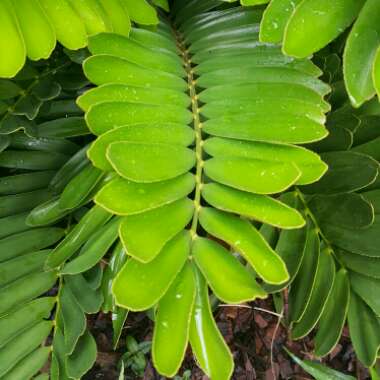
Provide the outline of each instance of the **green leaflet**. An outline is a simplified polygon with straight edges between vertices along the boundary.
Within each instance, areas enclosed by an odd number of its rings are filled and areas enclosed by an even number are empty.
[[[21,277],[33,272],[42,270],[47,256],[50,252],[50,250],[44,250],[46,251],[29,252],[23,255],[6,261],[1,263],[0,270],[0,287],[4,286]]]
[[[137,182],[156,182],[171,179],[187,172],[194,166],[195,160],[195,155],[193,151],[187,148],[166,144],[154,144],[121,142],[115,142],[109,145],[106,155],[111,164],[116,172],[124,178]],[[176,156],[176,161],[171,158]]]
[[[193,312],[191,317],[190,334],[190,341],[192,349],[200,366],[209,377],[222,380],[229,379],[232,374],[233,368],[232,356],[218,329],[212,316],[206,282],[197,269],[194,269],[196,281],[196,294]]]
[[[380,333],[378,317],[374,315],[370,308],[353,292],[351,294],[351,300],[348,311],[348,323],[351,338],[354,348],[359,360],[368,367],[373,366],[377,358],[377,354],[380,344]]]
[[[266,290],[273,292],[281,290],[292,282],[296,276],[302,264],[306,249],[308,249],[307,240],[312,232],[313,234],[310,221],[306,228],[281,231],[279,238],[275,247],[275,250],[285,263],[290,277],[287,283],[280,285],[270,286],[272,285],[266,286]],[[282,197],[284,201],[288,198],[288,204],[295,206],[297,202],[292,194],[287,197],[288,193]]]
[[[179,106],[187,106],[191,103],[189,97],[185,94],[171,89],[161,88],[156,88],[154,94],[149,88],[130,86],[121,84],[117,84],[109,83],[90,90],[80,96],[77,100],[78,105],[85,111],[87,112],[92,105],[108,101],[112,101],[149,104],[160,105],[169,105],[171,104]]]
[[[303,191],[308,194],[334,194],[350,192],[359,190],[374,182],[377,177],[379,168],[379,163],[369,156],[363,154],[352,152],[338,151],[340,152],[332,152],[324,153],[321,155],[323,159],[329,167],[329,170],[323,178],[317,183],[305,187]]]
[[[0,350],[0,376],[4,376],[9,371],[21,360],[27,355],[36,349],[48,336],[52,327],[52,321],[41,321],[34,326],[20,334],[5,347]]]
[[[320,225],[323,230],[328,229],[330,225],[343,228],[360,229],[366,228],[373,224],[375,218],[373,206],[360,195],[355,193],[343,193],[343,194],[324,196],[314,196],[309,202],[308,206],[317,219]]]
[[[91,235],[109,219],[111,218],[111,215],[100,207],[94,206],[69,233],[65,238],[53,251],[46,260],[46,267],[50,268],[54,268],[62,264],[66,260],[72,256]]]
[[[288,21],[295,9],[295,7],[303,0],[271,0],[270,3],[264,11],[262,20],[260,26],[260,40],[264,42],[277,43],[282,42],[286,26]]]
[[[172,202],[182,198],[189,194],[192,190],[194,186],[194,176],[188,173],[179,177],[172,179],[152,184],[138,183],[119,178],[112,181],[100,190],[95,198],[95,202],[111,212],[122,215],[131,215],[136,214],[156,208]]]
[[[249,263],[254,269],[267,283],[278,284],[285,282],[289,276],[284,263],[280,258],[270,247],[257,230],[248,222],[226,213],[208,208],[202,208],[200,212],[200,222],[204,229],[214,236],[227,242],[240,253]]]
[[[123,127],[119,127],[111,130],[101,135],[91,146],[88,152],[89,157],[95,166],[103,170],[112,170],[111,164],[106,155],[108,147],[113,143],[123,141],[139,143],[158,143],[185,146],[183,147],[190,145],[194,139],[193,131],[188,127],[180,124],[168,123],[162,123],[158,124],[143,124],[131,125]]]
[[[44,365],[48,359],[51,351],[50,347],[40,347],[28,355],[19,362],[6,374],[6,378],[10,380],[14,380],[23,379],[29,378],[37,373]],[[36,379],[35,377],[32,379]]]
[[[14,258],[26,254],[31,251],[35,251],[49,247],[61,239],[64,234],[64,230],[56,227],[47,227],[43,228],[33,229],[12,235],[0,240],[0,248],[4,253],[2,254],[0,262]]]
[[[320,257],[320,241],[317,232],[310,227],[307,232],[306,241],[303,257],[298,272],[291,285],[289,296],[289,315],[291,321],[299,321],[303,315],[308,304],[316,279],[316,275]]]
[[[21,69],[25,62],[26,54],[25,45],[12,8],[10,3],[3,1],[0,4],[0,13],[1,17],[0,22],[1,27],[0,34],[2,37],[0,40],[0,50],[2,51],[0,69],[0,77],[11,77]],[[10,56],[5,57],[10,54],[3,54],[6,52],[11,52]]]
[[[10,311],[20,304],[27,302],[48,291],[53,286],[57,279],[57,274],[52,271],[50,272],[36,272],[23,277],[15,281],[0,289],[0,294],[2,299],[2,303],[0,307],[0,315]]]
[[[23,331],[34,325],[43,318],[48,318],[55,303],[55,299],[51,297],[42,297],[28,303],[11,313],[4,316],[0,319],[0,348],[4,347],[10,341]],[[25,316],[29,316],[26,319]]]
[[[163,298],[159,301],[158,308],[155,320],[155,325],[152,346],[152,350],[153,360],[158,371],[162,374],[169,377],[174,376],[177,372],[182,362],[188,342],[189,337],[190,321],[195,295],[195,283],[193,271],[191,266],[188,262],[178,275]]]
[[[318,331],[315,338],[315,354],[318,356],[326,356],[335,346],[339,339],[346,319],[350,297],[350,285],[349,278],[345,270],[341,268],[336,275],[334,283],[319,321]]]
[[[86,329],[86,319],[84,314],[82,310],[75,299],[69,287],[63,286],[60,293],[60,306],[63,319],[64,331],[65,351],[67,355],[71,355],[73,352],[77,344],[79,339],[84,333]]]
[[[103,297],[102,293],[100,289],[93,289],[83,276],[83,274],[79,274],[75,275],[65,276],[65,281],[74,296],[76,301],[85,313],[92,314],[98,312],[103,302]]]
[[[79,253],[79,255],[65,265],[61,271],[61,274],[67,274],[72,275],[84,272],[95,266],[107,252],[118,236],[118,230],[120,222],[119,218],[116,217],[104,225],[89,238]]]
[[[68,209],[72,209],[80,205],[83,201],[90,193],[103,177],[103,172],[96,168],[91,165],[88,165],[67,184],[59,199],[59,207],[64,210]]]
[[[375,88],[373,82],[373,75],[372,75],[376,53],[380,45],[380,40],[379,36],[380,30],[378,19],[380,15],[380,6],[376,0],[368,0],[364,5],[348,37],[344,53],[344,78],[349,96],[352,104],[357,108],[375,95]]]
[[[66,366],[67,374],[72,378],[80,378],[94,365],[96,358],[97,349],[95,340],[91,334],[86,330],[79,340],[72,355],[68,356],[66,360]]]
[[[12,2],[14,8],[16,12],[20,27],[25,43],[26,49],[26,53],[29,59],[36,60],[43,59],[41,58],[47,59],[50,55],[55,47],[56,43],[56,37],[54,29],[49,20],[45,12],[38,1],[21,0],[21,1]]]
[[[299,57],[306,57],[322,48],[339,35],[344,29],[348,27],[357,15],[363,5],[364,1],[346,0],[339,0],[333,3],[327,0],[306,0],[297,5],[289,20],[285,29],[283,50],[287,54]]]
[[[257,283],[251,273],[233,255],[220,245],[214,241],[202,238],[197,238],[194,242],[192,248],[192,254],[199,268],[217,297],[227,303],[240,303],[258,298],[264,298],[268,295]]]
[[[215,181],[245,191],[261,194],[271,194],[280,192],[285,190],[297,181],[301,174],[298,168],[293,164],[279,164],[266,161],[234,157],[228,158],[220,158],[216,157],[207,161],[205,165],[205,174]]]
[[[350,283],[352,288],[354,292],[362,298],[378,317],[380,314],[380,305],[379,298],[377,297],[380,287],[380,280],[365,276],[354,272],[350,272]]]
[[[129,259],[118,274],[113,284],[112,290],[116,300],[116,304],[132,310],[144,310],[152,306],[159,301],[166,292],[173,281],[182,268],[189,254],[190,246],[190,237],[188,232],[182,232],[168,242],[157,257],[153,260],[146,264],[139,262],[134,259]],[[145,286],[141,287],[142,282]]]
[[[326,303],[331,292],[335,278],[335,263],[330,253],[327,250],[321,249],[315,279],[310,295],[309,299],[302,315],[298,321],[293,325],[292,332],[292,337],[295,339],[299,339],[308,334],[313,329],[326,306]]]
[[[273,198],[264,195],[260,195],[241,191],[215,183],[210,183],[203,186],[202,191],[202,195],[205,200],[214,207],[225,211],[234,212],[262,222],[270,224],[277,227],[286,228],[298,228],[304,225],[305,222],[299,212],[283,203]]]
[[[317,362],[313,362],[308,360],[301,360],[286,349],[286,351],[298,365],[302,368],[308,373],[312,375],[316,380],[354,380],[353,376],[346,375],[337,371],[331,369]]]
[[[178,233],[186,227],[193,215],[194,207],[192,202],[188,198],[184,198],[169,204],[140,214],[127,216],[122,219],[120,226],[119,234],[128,255],[144,263],[151,261],[158,255],[166,243]]]

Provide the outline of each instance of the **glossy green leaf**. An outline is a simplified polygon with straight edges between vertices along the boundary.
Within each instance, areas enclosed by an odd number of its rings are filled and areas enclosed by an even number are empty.
[[[286,265],[290,277],[287,283],[281,285],[270,286],[272,285],[266,286],[266,290],[272,292],[282,290],[292,282],[297,274],[302,263],[305,252],[307,248],[307,235],[312,227],[309,224],[307,227],[298,229],[281,231],[275,249],[276,253],[279,255]],[[296,204],[296,199],[292,199],[294,195],[289,194],[288,198],[290,202],[294,202],[294,207]],[[282,198],[286,200],[286,197]]]
[[[30,378],[34,375],[44,366],[47,361],[51,351],[51,347],[40,347],[25,357],[19,362],[6,374],[6,378],[10,380],[17,380]],[[37,379],[34,376],[33,379]]]
[[[328,354],[333,350],[340,338],[347,314],[350,296],[350,282],[346,270],[342,269],[337,272],[332,289],[328,298],[326,304],[319,321],[318,331],[315,337],[315,354],[320,357]]]
[[[309,226],[307,233],[307,240],[304,249],[303,258],[300,266],[291,286],[289,294],[289,316],[291,321],[299,321],[303,315],[309,303],[312,292],[316,279],[316,275],[320,257],[320,244],[319,237],[316,231]]]
[[[96,34],[108,30],[109,26],[109,20],[104,19],[100,8],[101,6],[99,3],[88,0],[74,1],[76,0],[67,0],[73,9],[78,15],[82,21],[85,27],[87,34],[90,35]]]
[[[306,143],[320,140],[327,136],[328,133],[324,126],[304,116],[299,116],[290,117],[286,114],[276,114],[266,115],[254,114],[252,115],[246,115],[232,116],[207,120],[203,125],[203,130],[208,133],[214,136],[226,137],[252,141],[256,141],[288,143]],[[230,128],[232,124],[235,128]]]
[[[148,183],[166,180],[177,177],[189,171],[195,165],[195,153],[190,149],[178,146],[167,144],[153,144],[125,142],[115,142],[109,145],[106,155],[109,161],[117,173],[124,178],[137,182],[144,182]],[[175,161],[172,157],[176,157]]]
[[[148,88],[131,86],[120,84],[114,84],[110,83],[99,86],[86,92],[77,99],[77,103],[83,110],[87,112],[91,106],[99,103],[108,102],[123,102],[147,104],[160,105],[175,105],[187,108],[190,103],[190,98],[185,94],[175,90],[163,88],[155,88],[154,91]]]
[[[49,121],[47,121],[36,126],[36,134],[38,137],[53,138],[57,138],[74,137],[79,136],[86,135],[90,133],[88,128],[86,125],[85,120],[81,117],[74,116],[70,117],[66,117],[61,119],[59,118]]]
[[[353,292],[351,294],[351,299],[348,312],[348,324],[350,332],[350,336],[358,359],[367,367],[374,365],[380,345],[380,326],[378,317],[374,315],[370,308]]]
[[[349,279],[350,277],[350,283],[353,290],[357,295],[361,297],[364,301],[374,312],[378,316],[380,316],[380,301],[378,296],[380,288],[380,280],[365,276],[354,272],[350,272]]]
[[[233,371],[233,361],[232,356],[217,327],[212,314],[206,283],[200,272],[194,267],[196,282],[196,294],[194,307],[190,327],[190,339],[191,347],[201,368],[209,378],[224,380],[230,379]]]
[[[56,169],[60,168],[66,161],[68,157],[62,154],[58,153],[47,152],[37,151],[26,151],[6,150],[0,154],[0,166],[3,167],[13,169],[18,169],[37,170],[39,171]]]
[[[317,380],[354,380],[354,377],[341,373],[326,366],[317,362],[313,362],[308,360],[301,360],[294,355],[289,351],[285,349],[286,351],[298,365]]]
[[[51,289],[57,279],[57,274],[52,271],[50,272],[39,272],[30,274],[19,279],[0,289],[0,294],[2,301],[0,308],[0,315],[10,311],[23,303],[27,302]]]
[[[125,6],[128,11],[130,18],[134,21],[141,24],[149,25],[158,23],[158,20],[155,9],[145,0],[120,0]]]
[[[86,59],[84,63],[84,71],[88,79],[98,85],[110,83],[116,83],[134,86],[151,87],[161,87],[181,91],[185,91],[187,87],[186,82],[181,78],[173,74],[155,69],[147,69],[125,59],[111,55],[101,54]],[[112,65],[113,70],[108,70],[106,69]]]
[[[17,174],[9,176],[3,176],[0,180],[0,192],[2,195],[9,194],[17,194],[25,192],[29,192],[34,190],[41,189],[48,185],[54,174],[54,171],[50,170],[49,171],[45,171],[29,173]]]
[[[168,242],[157,257],[148,263],[144,264],[134,259],[128,260],[115,279],[113,285],[112,290],[116,300],[117,305],[133,310],[145,310],[157,303],[164,295],[175,278],[182,268],[189,254],[190,246],[190,237],[188,232],[182,232]],[[140,287],[143,282],[145,287]]]
[[[48,18],[45,12],[38,1],[21,0],[21,1],[12,2],[14,8],[16,12],[20,28],[24,39],[28,58],[33,60],[46,59],[49,57],[56,45],[56,36],[55,31]]]
[[[333,40],[349,26],[358,14],[365,0],[355,1],[357,0],[338,0],[333,3],[328,0],[305,0],[297,5],[288,22],[285,31],[283,50],[287,54],[299,57],[306,57],[319,50]]]
[[[178,145],[182,147],[190,145],[194,139],[194,133],[192,129],[184,125],[171,123],[160,123],[156,124],[138,124],[115,128],[103,134],[93,142],[88,152],[89,157],[95,166],[103,170],[111,171],[112,167],[106,156],[106,152],[109,145],[115,142],[123,141],[143,143],[154,143]]]
[[[55,303],[55,299],[52,297],[42,297],[25,304],[13,312],[1,317],[0,320],[0,348],[6,346],[8,342],[14,339],[21,332],[29,328],[37,323],[41,320],[49,317]]]
[[[80,205],[86,198],[94,188],[99,182],[103,176],[103,172],[91,165],[88,165],[67,184],[63,192],[60,197],[59,202],[59,207],[62,209],[72,209]]]
[[[329,240],[342,249],[347,250],[355,254],[378,258],[380,257],[379,244],[380,235],[379,234],[380,221],[377,216],[374,223],[370,226],[364,229],[357,229],[341,228],[340,226],[326,225],[323,230]]]
[[[158,309],[155,320],[155,325],[152,346],[153,361],[159,373],[166,376],[171,377],[175,375],[180,367],[185,354],[189,337],[190,321],[195,295],[195,283],[194,276],[191,265],[187,263],[172,284],[165,295],[160,301],[158,305]]]
[[[299,339],[306,335],[314,328],[326,306],[326,303],[331,292],[335,278],[335,265],[330,253],[323,248],[320,253],[317,270],[313,287],[311,291],[309,300],[303,313],[298,322],[293,325],[292,332],[292,337],[295,339]]]
[[[194,178],[192,174],[187,173],[179,177],[165,181],[147,184],[143,183],[137,183],[118,178],[112,181],[101,189],[95,198],[95,202],[108,210],[121,215],[132,215],[151,210],[158,207],[171,203],[188,195],[192,190],[194,186]]]
[[[327,171],[327,166],[320,158],[317,154],[303,148],[290,145],[280,144],[272,144],[261,142],[252,142],[218,138],[210,138],[205,141],[203,148],[207,153],[214,157],[221,157],[229,156],[253,159],[263,160],[267,163],[271,162],[276,163],[294,163],[301,172],[301,175],[296,184],[303,185],[314,182],[321,178],[323,174]]]
[[[365,256],[361,254],[357,254],[342,250],[337,250],[338,257],[346,267],[353,271],[361,274],[367,276],[375,278],[380,279],[380,261],[378,257]]]
[[[15,15],[11,4],[6,1],[1,1],[0,6],[0,35],[2,36],[0,40],[0,49],[1,53],[0,64],[0,77],[13,77],[24,65],[26,57],[26,50],[24,41]],[[12,51],[12,55],[8,53]]]
[[[89,127],[92,132],[97,135],[100,135],[115,128],[132,124],[145,123],[149,123],[152,119],[159,123],[172,123],[187,124],[192,120],[192,115],[187,109],[173,105],[169,105],[161,106],[157,105],[141,104],[122,102],[107,102],[93,105],[86,115],[86,120]]]
[[[284,263],[281,259],[272,249],[256,229],[247,221],[240,219],[235,216],[209,208],[202,208],[199,214],[200,222],[203,228],[212,235],[220,239],[224,240],[240,253],[249,263],[265,282],[273,284],[279,284],[288,280],[289,276]]]
[[[117,238],[120,222],[119,218],[114,218],[103,226],[93,235],[90,238],[83,247],[79,253],[79,255],[65,265],[61,271],[62,274],[67,274],[72,275],[81,273],[94,267],[102,258],[107,252]]]
[[[89,42],[89,50],[93,55],[106,54],[123,58],[130,62],[134,63],[149,69],[154,69],[184,77],[185,76],[185,72],[179,57],[175,55],[163,54],[147,48],[131,39],[119,35],[103,33],[92,37]]]
[[[374,63],[375,56],[380,44],[380,27],[378,21],[380,14],[380,6],[377,0],[367,0],[364,5],[348,37],[345,48],[344,55],[344,63],[343,67],[345,83],[352,105],[358,107],[375,95],[375,88],[373,82],[372,72]],[[361,1],[357,3],[361,5]]]
[[[286,26],[289,19],[294,11],[296,7],[302,0],[272,0],[263,13],[263,17],[260,26],[260,41],[264,42],[275,43],[281,43],[284,35]]]
[[[84,314],[77,302],[69,287],[63,286],[61,289],[59,296],[60,302],[60,307],[63,318],[64,332],[65,347],[65,351],[68,356],[72,354],[79,339],[84,333],[86,328],[86,319]]]
[[[374,84],[377,94],[378,98],[380,98],[380,47],[377,51],[373,67],[373,78]]]
[[[197,238],[194,242],[192,248],[192,254],[196,263],[215,294],[218,298],[227,303],[240,303],[253,300],[257,298],[266,298],[267,294],[257,283],[254,277],[240,261],[219,244],[211,240],[202,238]]]
[[[54,27],[57,39],[62,45],[69,49],[74,50],[87,46],[87,37],[85,27],[81,19],[75,12],[69,3],[65,0],[39,0],[42,6],[46,12]]]
[[[86,330],[79,340],[76,346],[74,351],[71,355],[67,357],[66,362],[66,367],[67,373],[70,378],[81,378],[94,364],[96,359],[97,349],[95,340],[91,334]]]
[[[103,301],[103,297],[102,293],[100,289],[93,289],[88,282],[87,282],[82,274],[66,276],[65,279],[66,284],[70,289],[80,307],[82,308],[83,312],[90,314],[97,313],[101,306]]]
[[[69,233],[66,237],[54,250],[48,258],[45,265],[49,268],[54,268],[62,264],[66,260],[73,255],[90,236],[109,219],[111,218],[111,214],[110,214],[102,208],[98,206],[94,206]]]
[[[61,239],[64,234],[64,230],[56,227],[48,227],[44,228],[33,229],[23,232],[15,234],[0,240],[0,249],[3,253],[1,257],[0,262],[14,258],[22,255],[31,252],[46,248],[52,245]]]
[[[340,151],[341,152],[334,152],[324,153],[321,155],[322,159],[326,162],[329,167],[329,169],[325,176],[317,183],[303,187],[303,192],[310,194],[310,193],[327,194],[337,194],[359,190],[374,182],[378,175],[379,165],[377,161],[366,155],[357,153]]]
[[[0,350],[0,376],[6,375],[8,371],[12,369],[17,363],[27,355],[33,351],[46,339],[49,334],[52,327],[52,321],[42,321],[37,324],[19,335],[10,343],[5,347]]]
[[[59,220],[72,211],[71,209],[62,210],[59,206],[59,197],[55,197],[43,203],[34,208],[28,215],[26,219],[27,225],[34,227],[47,225],[55,222]]]
[[[1,263],[0,268],[0,287],[4,286],[15,280],[28,274],[34,272],[38,272],[42,270],[47,256],[51,250],[44,250],[25,254],[12,259]]]
[[[237,213],[262,222],[270,224],[277,227],[286,228],[298,228],[303,226],[305,222],[300,213],[296,210],[281,202],[276,199],[267,196],[240,191],[217,183],[210,183],[202,186],[202,196],[212,206],[224,211]]]
[[[297,181],[301,174],[299,170],[294,164],[280,163],[251,159],[234,157],[224,157],[226,158],[217,157],[206,161],[204,167],[205,174],[212,179],[223,184],[245,191],[261,194],[266,194],[277,193],[285,190]]]
[[[374,211],[372,205],[360,195],[355,193],[345,193],[341,194],[325,196],[321,195],[314,196],[307,205],[318,221],[318,223],[323,230],[331,225],[346,228],[359,229],[369,227],[374,221]]]
[[[193,202],[186,198],[184,198],[169,204],[140,214],[127,216],[122,219],[119,232],[121,240],[128,254],[135,259],[144,263],[151,261],[159,254],[164,245],[183,229],[190,221],[193,215],[194,207]]]

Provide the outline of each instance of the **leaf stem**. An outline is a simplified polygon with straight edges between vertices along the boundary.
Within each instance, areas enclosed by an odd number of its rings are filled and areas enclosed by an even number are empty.
[[[195,208],[190,230],[190,233],[193,239],[197,236],[198,221],[199,217],[199,212],[201,208],[201,196],[203,169],[204,164],[203,157],[203,152],[202,127],[202,123],[200,119],[200,108],[198,102],[198,98],[196,90],[196,82],[190,56],[179,33],[173,29],[173,32],[176,38],[177,46],[182,57],[187,75],[188,86],[191,99],[191,105],[193,117],[193,125],[195,133],[195,143],[196,165],[195,179],[196,183],[194,200]]]

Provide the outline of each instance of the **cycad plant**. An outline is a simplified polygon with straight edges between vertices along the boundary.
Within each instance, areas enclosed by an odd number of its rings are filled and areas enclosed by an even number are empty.
[[[173,1],[169,6],[165,1],[35,0],[28,2],[1,0],[0,76],[11,78],[0,80],[0,163],[2,174],[0,181],[0,295],[0,379],[27,379],[31,378],[72,379],[82,378],[96,360],[96,344],[86,324],[86,313],[111,312],[114,330],[113,344],[116,348],[129,311],[149,311],[155,320],[151,354],[158,373],[171,378],[179,371],[188,344],[205,375],[216,380],[231,379],[234,361],[214,319],[210,302],[211,293],[219,302],[238,304],[268,297],[273,292],[289,291],[289,323],[294,340],[306,335],[318,324],[315,354],[320,357],[330,352],[337,342],[347,316],[355,350],[366,367],[374,365],[380,343],[377,290],[379,286],[377,215],[380,207],[377,185],[378,163],[376,123],[380,113],[378,104],[374,102],[364,109],[352,110],[341,84],[339,46],[315,58],[319,67],[310,59],[285,56],[280,45],[260,41],[270,13],[277,5],[246,7],[215,0]],[[50,355],[50,374],[36,375]],[[244,5],[257,5],[268,1],[247,1]],[[57,40],[61,45],[51,54]]]

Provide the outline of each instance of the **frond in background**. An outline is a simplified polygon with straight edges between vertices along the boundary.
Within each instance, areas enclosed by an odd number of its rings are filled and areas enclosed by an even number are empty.
[[[332,72],[326,69],[326,77],[330,75],[332,88],[337,88],[337,94],[332,93],[330,99],[335,105],[333,111],[328,117],[327,124],[330,134],[325,140],[312,145],[329,166],[329,171],[319,182],[296,190],[309,225],[304,245],[299,247],[299,255],[303,256],[298,272],[289,290],[289,304],[288,321],[293,339],[299,339],[316,329],[314,354],[318,357],[323,357],[330,353],[339,341],[343,327],[347,321],[353,345],[358,358],[368,368],[376,363],[380,345],[379,301],[378,296],[380,288],[380,191],[379,180],[380,140],[379,136],[380,106],[376,101],[370,106],[356,110],[350,106],[348,98],[342,98],[338,84],[341,79],[339,67],[339,57],[326,55],[325,62],[334,61],[337,65],[331,65]],[[295,247],[296,240],[282,231],[278,242],[283,240],[290,246]],[[288,265],[292,265],[294,258],[289,258]]]
[[[335,1],[323,0],[272,0],[265,10],[260,32],[260,40],[264,42],[277,43],[282,43],[284,53],[295,57],[301,58],[309,56],[323,48],[335,39],[354,23],[345,35],[349,34],[345,43],[343,66],[344,70],[344,80],[351,103],[357,108],[377,94],[380,95],[380,26],[379,22],[380,16],[380,3],[376,0],[339,0]]]
[[[156,11],[146,0],[45,0],[0,0],[0,77],[14,77],[24,65],[27,57],[31,60],[36,61],[49,58],[58,42],[67,49],[76,50],[87,47],[88,36],[103,32],[113,32],[128,36],[131,26],[131,22],[147,25],[154,25],[158,23]],[[162,6],[167,8],[167,1],[157,1]]]

